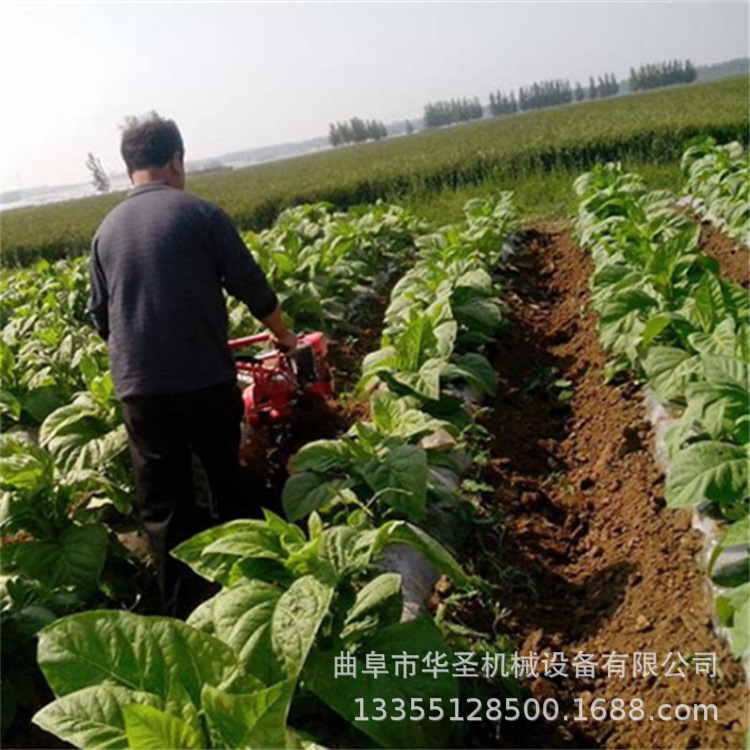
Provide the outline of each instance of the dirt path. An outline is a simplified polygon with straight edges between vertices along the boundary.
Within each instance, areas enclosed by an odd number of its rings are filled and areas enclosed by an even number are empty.
[[[508,624],[524,652],[564,652],[572,663],[579,651],[587,654],[655,652],[660,665],[671,653],[715,652],[721,669],[714,681],[685,667],[686,678],[664,676],[667,667],[658,667],[659,676],[632,677],[632,657],[623,679],[600,671],[595,679],[533,679],[528,683],[537,698],[557,697],[573,717],[575,697],[588,706],[594,698],[643,699],[645,721],[532,723],[507,725],[509,744],[519,747],[704,748],[743,748],[748,700],[742,670],[710,629],[710,613],[700,570],[694,558],[702,537],[690,529],[690,513],[665,509],[662,496],[663,479],[650,454],[651,436],[638,390],[631,385],[604,385],[602,374],[605,359],[597,340],[595,316],[587,307],[591,264],[585,253],[573,245],[568,232],[553,229],[527,232],[506,284],[509,325],[492,357],[501,383],[488,426],[495,437],[486,478],[496,489],[496,502],[506,516],[507,530],[501,561],[528,574],[536,584],[537,596],[523,590],[509,591],[503,604],[513,610]],[[647,718],[662,704],[716,704],[719,722],[664,722]],[[557,381],[572,381],[573,397],[562,405],[557,397],[569,387]]]

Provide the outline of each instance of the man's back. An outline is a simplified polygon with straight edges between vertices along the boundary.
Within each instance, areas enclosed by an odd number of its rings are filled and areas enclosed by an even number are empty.
[[[218,207],[160,182],[137,187],[106,217],[93,240],[91,261],[92,285],[91,308],[101,332],[108,337],[111,371],[119,397],[182,392],[230,381],[236,376],[227,344],[227,315],[222,286],[246,303],[259,318],[273,310],[278,301],[226,216]]]
[[[165,610],[182,617],[193,610],[194,574],[166,552],[207,526],[206,508],[199,508],[195,498],[191,454],[199,457],[209,483],[212,507],[221,521],[258,514],[256,503],[243,489],[238,458],[243,401],[227,341],[227,313],[223,290],[247,305],[251,313],[269,328],[278,346],[293,352],[298,337],[286,326],[275,294],[226,214],[216,206],[184,193],[185,183],[184,143],[176,124],[153,113],[144,119],[130,118],[122,130],[121,153],[134,189],[103,221],[92,242],[90,261],[91,297],[88,305],[100,334],[107,339],[112,377],[121,406],[134,472],[137,505],[155,563]]]

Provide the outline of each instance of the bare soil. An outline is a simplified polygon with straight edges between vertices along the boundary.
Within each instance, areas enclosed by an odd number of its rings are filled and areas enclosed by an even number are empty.
[[[725,277],[740,284],[746,289],[750,288],[750,249],[731,239],[714,226],[707,222],[701,222],[701,251],[719,261],[721,274]]]
[[[564,652],[572,663],[579,651],[600,658],[606,653],[656,652],[659,664],[671,654],[716,653],[720,670],[714,680],[683,667],[687,678],[659,676],[632,676],[632,658],[623,679],[599,672],[594,679],[531,679],[527,684],[537,698],[556,697],[572,719],[577,697],[587,706],[596,698],[643,699],[646,720],[506,723],[506,743],[514,747],[702,748],[742,748],[747,727],[748,692],[741,668],[711,629],[711,615],[702,572],[695,559],[702,537],[690,528],[690,512],[664,508],[663,478],[652,457],[652,436],[638,388],[627,382],[608,386],[603,379],[604,355],[598,342],[595,316],[588,306],[591,261],[559,225],[526,232],[522,251],[505,272],[508,327],[491,354],[501,384],[487,426],[494,435],[487,475],[507,525],[505,540],[498,553],[501,562],[529,575],[536,591],[508,587],[502,603],[513,611],[506,623],[523,653]],[[716,704],[719,721],[664,722],[647,718],[662,704]],[[709,249],[732,257],[713,235]],[[559,394],[572,386],[573,398],[561,404]]]

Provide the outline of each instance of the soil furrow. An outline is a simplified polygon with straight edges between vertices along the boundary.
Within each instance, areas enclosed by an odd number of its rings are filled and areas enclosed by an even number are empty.
[[[663,478],[652,457],[652,436],[639,390],[630,383],[604,384],[605,357],[598,342],[595,316],[588,306],[591,261],[559,226],[525,233],[523,248],[507,272],[508,327],[491,356],[501,383],[487,426],[494,436],[487,476],[508,527],[501,562],[529,574],[537,591],[507,589],[505,605],[513,611],[507,623],[523,653],[564,652],[572,665],[577,653],[594,654],[602,667],[602,654],[656,653],[659,665],[671,654],[716,653],[719,666],[715,679],[683,667],[686,678],[664,676],[667,667],[657,667],[658,676],[633,676],[633,658],[627,659],[624,677],[609,677],[601,670],[594,679],[531,679],[528,683],[535,697],[556,697],[573,718],[575,697],[588,706],[594,698],[643,699],[646,720],[505,724],[508,743],[518,747],[743,748],[748,694],[741,668],[711,629],[711,614],[700,567],[694,558],[701,545],[701,536],[690,528],[690,512],[664,508]],[[719,721],[664,722],[647,718],[663,703],[715,704]]]

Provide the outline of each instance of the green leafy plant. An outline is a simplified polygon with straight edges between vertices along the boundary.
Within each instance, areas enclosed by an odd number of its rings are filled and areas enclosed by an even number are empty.
[[[196,609],[186,622],[100,611],[70,616],[46,626],[40,633],[39,662],[57,699],[35,716],[36,723],[66,740],[87,747],[302,747],[313,741],[297,729],[306,727],[303,706],[326,706],[383,747],[437,747],[449,741],[453,728],[446,722],[355,723],[356,706],[334,675],[335,661],[343,654],[362,657],[373,650],[386,656],[406,651],[420,659],[436,651],[451,655],[440,629],[427,613],[403,623],[402,576],[386,569],[386,551],[401,544],[417,550],[460,591],[475,586],[448,549],[416,523],[438,530],[437,518],[444,516],[455,528],[465,503],[458,489],[447,487],[439,472],[457,466],[458,451],[471,443],[472,417],[458,390],[466,384],[484,393],[494,392],[494,372],[477,349],[496,335],[502,316],[490,270],[501,258],[505,238],[518,221],[507,194],[467,204],[465,222],[417,242],[413,234],[421,226],[401,211],[382,205],[335,215],[327,205],[302,207],[284,214],[274,230],[247,238],[296,321],[342,325],[362,291],[355,280],[383,289],[419,247],[415,272],[393,290],[381,349],[363,380],[373,386],[370,421],[359,420],[341,439],[308,443],[291,461],[292,474],[282,496],[289,521],[266,511],[264,520],[238,520],[200,533],[173,550],[174,556],[223,589]],[[93,464],[107,464],[109,479],[117,474],[121,433],[118,408],[104,373],[83,371],[87,389],[45,419],[40,436],[49,465],[60,464],[51,474],[54,487],[64,474],[103,483],[63,514],[74,524],[97,522],[114,482],[93,473]],[[456,681],[446,674],[425,678],[360,674],[352,677],[352,690],[361,696],[420,698],[424,692],[447,699],[458,696]],[[245,324],[236,307],[231,314],[232,326]],[[307,518],[307,533],[291,521]]]
[[[710,571],[720,550],[746,533],[750,496],[748,469],[750,418],[748,319],[750,307],[745,289],[720,277],[716,261],[699,253],[697,225],[673,209],[674,195],[648,192],[639,177],[624,173],[619,165],[609,164],[580,177],[575,186],[580,199],[576,228],[578,239],[591,251],[596,269],[591,281],[593,306],[600,315],[600,335],[604,348],[613,358],[609,373],[625,369],[645,378],[650,389],[680,416],[666,434],[667,460],[665,499],[669,507],[695,507],[734,524],[730,525],[709,564]],[[690,177],[689,190],[703,193],[738,220],[746,234],[747,222],[746,205],[736,214],[726,208],[732,199],[718,197],[725,186],[747,184],[747,168],[736,182],[730,173],[744,158],[738,145],[718,148],[712,140],[692,141],[683,159],[683,168]],[[716,600],[719,616],[731,629],[734,651],[740,655],[747,649],[747,638],[740,632],[747,624],[747,597],[743,586],[730,589]],[[740,196],[744,188],[729,188],[729,192]]]
[[[224,642],[176,620],[109,611],[92,611],[61,619],[40,632],[39,663],[57,699],[37,713],[34,720],[39,726],[79,746],[95,748],[138,748],[277,747],[296,746],[288,740],[286,718],[293,685],[284,681],[269,690],[244,670],[235,652]]]
[[[718,146],[715,138],[708,136],[700,136],[689,141],[681,160],[681,168],[685,182],[683,193],[691,198],[697,211],[723,229],[729,236],[747,243],[750,223],[750,175],[746,148],[738,141]]]
[[[447,649],[436,627],[426,618],[401,624],[401,576],[391,573],[372,573],[372,564],[386,545],[400,540],[428,552],[432,561],[461,582],[466,580],[459,566],[441,547],[420,530],[398,521],[373,529],[354,517],[352,525],[324,528],[316,513],[309,516],[308,533],[267,511],[264,521],[235,521],[202,533],[179,546],[173,553],[203,575],[226,586],[192,613],[186,624],[166,618],[141,617],[118,612],[91,612],[65,618],[41,631],[39,662],[58,699],[35,715],[35,722],[65,739],[89,747],[168,747],[173,748],[300,747],[305,740],[286,724],[295,691],[311,692],[348,720],[353,720],[357,704],[345,699],[333,677],[334,658],[344,651],[357,653],[379,648],[390,654],[405,648],[416,654]],[[419,681],[396,678],[374,681],[363,675],[357,678],[355,690],[410,697],[419,693]],[[404,735],[392,726],[372,726],[363,730],[386,747],[399,747]],[[428,738],[438,741],[440,729],[422,721],[409,729],[416,746],[425,746]],[[431,683],[432,693],[456,695],[451,677]]]
[[[102,575],[112,547],[107,527],[100,520],[101,509],[118,497],[117,489],[95,471],[60,469],[45,450],[37,446],[22,433],[6,433],[0,437],[0,526],[3,536],[0,558],[3,572],[1,602],[4,707],[3,730],[9,725],[16,699],[27,705],[33,704],[33,691],[28,687],[35,680],[35,671],[28,668],[34,661],[34,644],[37,631],[58,617],[98,601],[102,603],[108,600],[102,589]]]

